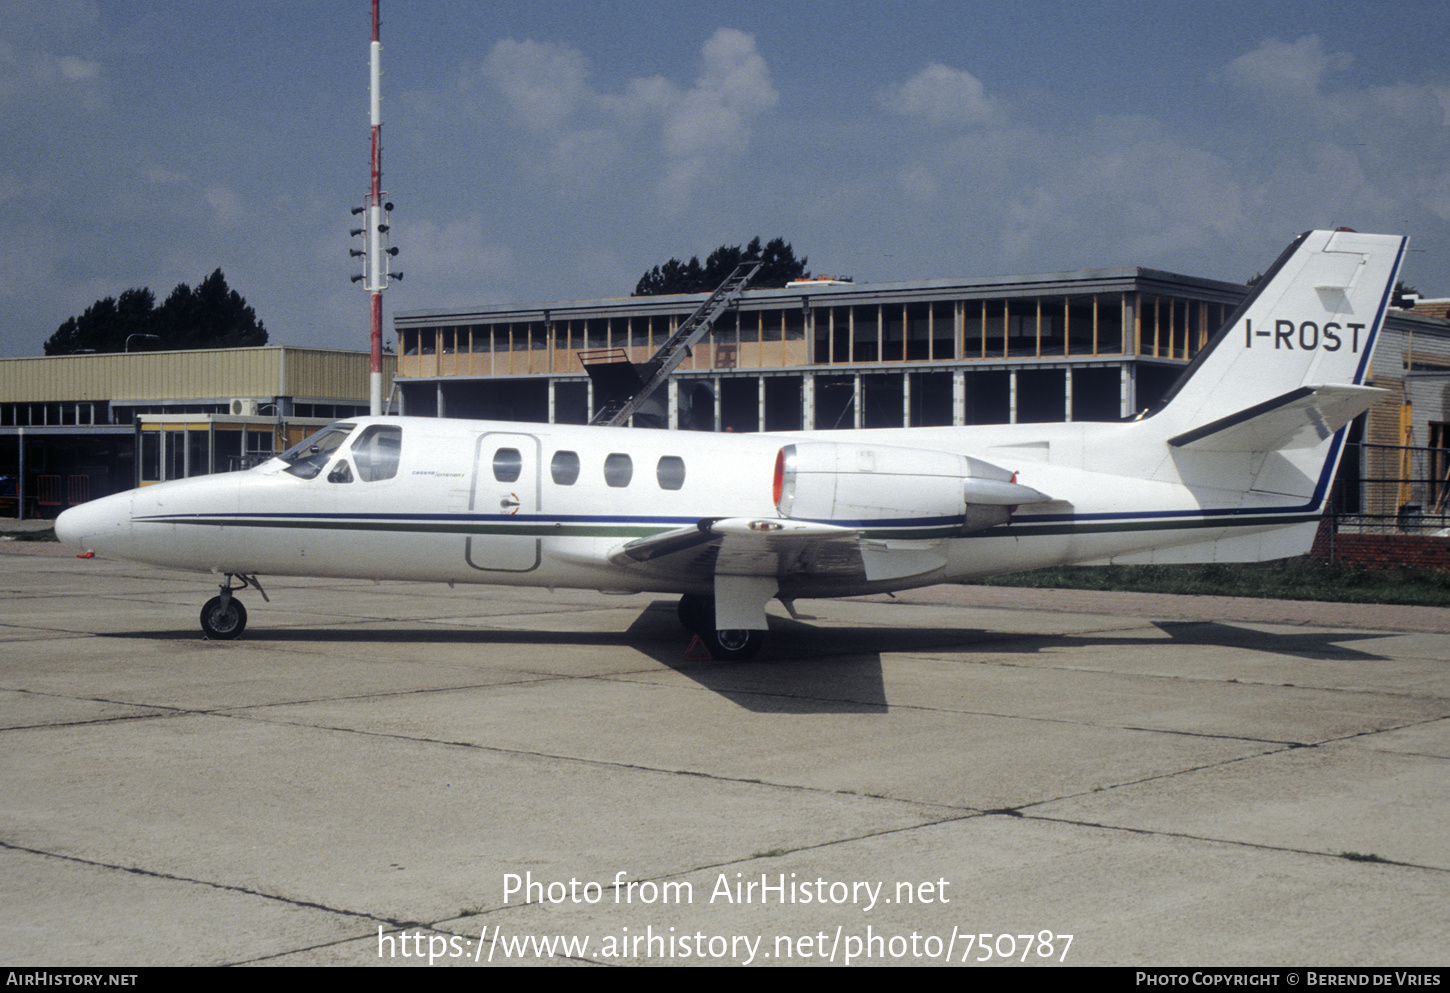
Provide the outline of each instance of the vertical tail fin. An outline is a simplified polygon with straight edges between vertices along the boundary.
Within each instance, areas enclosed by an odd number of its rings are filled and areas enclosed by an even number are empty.
[[[1203,530],[1178,534],[1202,538],[1176,543],[1170,538],[1113,560],[1143,562],[1261,561],[1306,553],[1311,546],[1344,446],[1348,423],[1385,392],[1363,386],[1405,251],[1406,238],[1341,231],[1309,231],[1291,244],[1189,366],[1158,407],[1135,425],[1148,443],[1137,447],[1160,458],[1145,477],[1187,487],[1194,506],[1181,514]]]
[[[1196,357],[1153,414],[1174,439],[1186,438],[1208,427],[1259,414],[1293,400],[1290,395],[1305,388],[1362,385],[1389,302],[1408,239],[1400,236],[1374,235],[1340,230],[1306,232],[1287,248],[1246,299]]]
[[[1188,484],[1238,493],[1242,506],[1298,515],[1310,524],[1322,510],[1343,450],[1344,425],[1370,407],[1381,391],[1363,386],[1408,240],[1399,236],[1367,235],[1343,230],[1307,232],[1286,250],[1258,286],[1192,362],[1152,419],[1172,455],[1159,471]]]

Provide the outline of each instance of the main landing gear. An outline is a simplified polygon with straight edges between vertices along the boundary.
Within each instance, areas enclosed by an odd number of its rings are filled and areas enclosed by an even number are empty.
[[[258,590],[265,602],[270,600],[255,576],[228,573],[220,587],[220,595],[207,601],[200,614],[200,623],[205,637],[214,640],[234,640],[243,633],[247,623],[247,612],[243,604],[231,594],[251,586]],[[240,581],[239,585],[233,585],[234,578]]]
[[[709,652],[712,658],[718,661],[743,661],[754,657],[763,645],[766,632],[762,630],[717,630],[715,626],[715,607],[713,597],[697,594],[685,594],[679,601],[677,611],[680,622],[689,631],[698,636]]]

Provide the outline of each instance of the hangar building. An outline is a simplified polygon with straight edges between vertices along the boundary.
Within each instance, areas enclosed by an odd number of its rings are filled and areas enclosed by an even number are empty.
[[[335,419],[367,412],[369,357],[367,352],[271,346],[267,347],[0,359],[0,516],[54,516],[69,505],[150,482],[245,467],[295,443],[312,430]]]

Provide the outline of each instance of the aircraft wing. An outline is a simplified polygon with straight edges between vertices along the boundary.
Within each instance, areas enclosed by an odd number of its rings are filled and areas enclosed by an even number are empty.
[[[828,524],[777,519],[707,518],[692,526],[637,539],[621,546],[610,557],[614,565],[648,564],[655,570],[668,571],[691,578],[708,579],[719,573],[778,577],[792,573],[822,574],[861,579],[866,578],[860,530]]]
[[[615,565],[641,564],[650,569],[713,583],[716,619],[720,629],[765,629],[764,605],[779,592],[780,579],[794,575],[830,577],[859,582],[920,575],[943,567],[947,561],[945,540],[882,540],[865,538],[859,529],[814,522],[760,518],[708,518],[695,525],[631,541],[615,551],[610,558]]]

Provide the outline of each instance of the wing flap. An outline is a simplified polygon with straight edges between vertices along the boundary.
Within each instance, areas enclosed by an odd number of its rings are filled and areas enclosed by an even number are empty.
[[[614,565],[645,567],[652,571],[701,580],[718,579],[723,576],[781,578],[795,575],[826,576],[859,581],[891,580],[920,575],[942,568],[946,561],[946,543],[941,540],[881,540],[864,538],[860,529],[784,519],[709,518],[692,527],[677,529],[635,540],[619,547],[609,557]]]
[[[611,553],[610,560],[615,566],[649,562],[683,553],[695,553],[704,545],[720,545],[729,537],[739,559],[749,559],[753,549],[782,551],[806,542],[828,545],[848,541],[852,546],[860,534],[859,530],[826,524],[777,519],[729,518],[705,518],[692,526],[663,532],[628,542]]]

